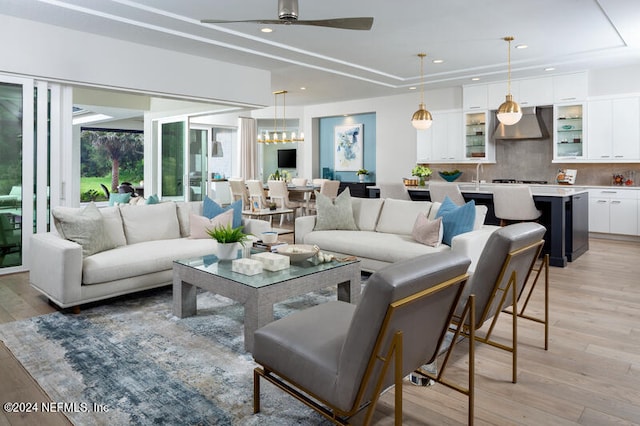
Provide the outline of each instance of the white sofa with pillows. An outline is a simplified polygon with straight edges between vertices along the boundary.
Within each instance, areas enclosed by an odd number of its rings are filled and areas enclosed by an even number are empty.
[[[295,222],[295,241],[299,244],[316,244],[323,250],[343,256],[355,255],[361,260],[362,269],[366,271],[374,271],[390,263],[425,254],[451,250],[462,253],[471,259],[470,271],[474,270],[476,263],[489,236],[500,227],[484,225],[486,206],[476,206],[472,201],[463,206],[457,206],[447,198],[443,203],[424,201],[415,201],[391,199],[353,198],[345,190],[334,202],[319,194],[317,201],[318,212],[316,216],[298,217]]]
[[[207,197],[204,202],[164,202],[156,204],[120,205],[98,209],[93,203],[81,208],[55,207],[52,211],[57,232],[44,233],[33,235],[30,244],[30,284],[57,305],[64,308],[138,291],[171,284],[173,261],[193,257],[216,253],[217,242],[206,234],[205,229],[218,225],[242,224],[245,233],[258,235],[270,228],[269,222],[259,220],[242,219],[240,203],[235,203],[225,210]]]

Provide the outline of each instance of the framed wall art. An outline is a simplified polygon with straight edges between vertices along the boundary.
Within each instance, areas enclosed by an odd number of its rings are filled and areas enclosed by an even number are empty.
[[[334,131],[334,171],[356,171],[363,168],[363,124],[359,124],[335,126]]]

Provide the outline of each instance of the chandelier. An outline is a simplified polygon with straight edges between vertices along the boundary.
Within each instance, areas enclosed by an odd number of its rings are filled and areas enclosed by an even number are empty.
[[[258,134],[257,139],[257,143],[285,143],[300,142],[304,141],[304,135],[302,131],[298,136],[295,131],[288,134],[286,131],[286,116],[285,112],[286,104],[286,90],[274,91],[274,122],[272,131],[265,130],[264,133]],[[277,126],[278,122],[277,116],[278,106],[278,96],[282,95],[283,100],[282,105],[283,114],[282,115],[282,128],[280,131]]]

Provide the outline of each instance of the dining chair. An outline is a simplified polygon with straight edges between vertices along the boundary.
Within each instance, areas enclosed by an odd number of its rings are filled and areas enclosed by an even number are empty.
[[[440,182],[430,181],[428,186],[431,202],[437,202],[442,203],[447,195],[455,205],[461,206],[465,204],[465,201],[459,188],[457,184],[453,183],[445,182]]]
[[[246,183],[248,189],[249,195],[249,201],[253,210],[253,204],[257,203],[260,209],[267,207],[267,198],[264,189],[263,183],[258,180],[247,180]]]
[[[300,311],[268,324],[254,332],[253,358],[259,366],[254,369],[254,414],[261,411],[260,380],[264,379],[296,398],[336,424],[349,424],[349,418],[362,410],[367,410],[362,424],[370,424],[380,394],[391,386],[395,386],[395,425],[402,425],[403,384],[401,380],[425,362],[435,360],[448,332],[448,327],[463,290],[470,259],[453,251],[420,256],[391,264],[379,270],[370,276],[357,305],[341,301],[331,301]],[[444,377],[444,366],[434,380],[468,396],[468,424],[474,424],[474,340],[470,338],[468,354],[468,386],[464,387]],[[465,317],[473,324],[473,295],[468,299]],[[444,357],[445,367],[461,334],[455,333],[453,343]]]
[[[243,210],[249,208],[249,193],[247,189],[247,185],[245,184],[244,179],[238,179],[232,178],[228,180],[229,182],[231,194],[233,201],[242,200],[243,206]]]
[[[318,192],[328,197],[333,201],[337,197],[340,185],[340,181],[336,180],[326,180],[326,179],[321,182],[320,188]],[[308,204],[309,211],[316,211],[315,196]]]
[[[540,217],[542,212],[536,208],[530,187],[526,185],[495,185],[493,189],[493,195],[494,211],[496,218],[500,219],[501,226],[518,221],[534,221]]]
[[[309,192],[295,192],[289,191],[289,200],[302,203],[306,203]],[[307,187],[308,178],[292,178],[290,183],[296,187]]]
[[[292,209],[295,217],[298,209],[304,207],[304,202],[293,201],[289,199],[289,193],[286,181],[274,180],[269,180],[268,183],[269,195],[272,202],[275,202],[278,208]],[[280,215],[280,226],[282,226],[284,215]]]

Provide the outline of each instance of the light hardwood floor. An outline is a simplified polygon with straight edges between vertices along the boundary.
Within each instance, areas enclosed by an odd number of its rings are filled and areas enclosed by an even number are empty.
[[[640,423],[640,243],[591,239],[589,251],[566,268],[550,268],[551,304],[550,350],[542,350],[543,327],[523,320],[519,322],[519,369],[517,385],[510,382],[510,354],[485,345],[477,345],[476,372],[476,425],[628,425]],[[453,425],[466,423],[466,397],[440,385],[423,388],[407,383],[404,387],[404,425]],[[8,322],[43,314],[54,309],[28,285],[27,273],[0,277],[0,322]],[[0,401],[30,401],[45,397],[37,385],[0,344]],[[65,418],[46,416],[11,416],[1,413],[0,425],[65,424]],[[377,409],[374,425],[393,425],[393,390],[384,395]],[[451,377],[464,379],[466,359],[461,352],[449,372]],[[496,331],[496,336],[509,337],[508,316],[503,316]],[[527,310],[533,313],[542,311],[542,299],[539,291]],[[358,415],[354,423],[362,423]]]

